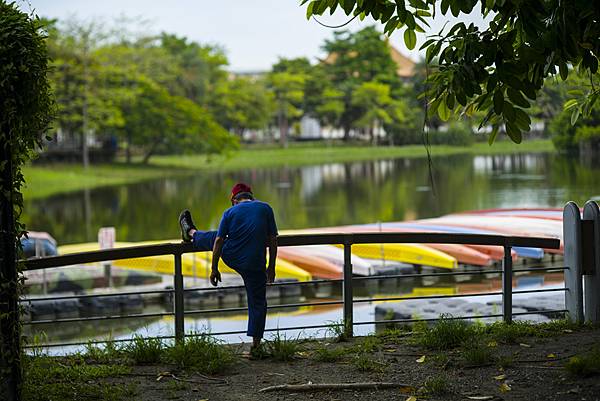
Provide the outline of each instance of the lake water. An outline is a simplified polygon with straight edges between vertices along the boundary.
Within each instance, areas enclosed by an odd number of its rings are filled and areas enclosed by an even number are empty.
[[[31,230],[50,232],[60,244],[96,241],[98,229],[104,226],[115,226],[118,241],[164,240],[179,238],[177,218],[181,209],[190,208],[198,227],[217,228],[223,210],[228,208],[228,191],[237,180],[251,183],[257,197],[273,205],[279,229],[289,229],[419,219],[467,210],[506,207],[561,207],[571,199],[581,204],[590,199],[600,199],[600,169],[582,165],[578,161],[542,153],[505,156],[483,156],[461,155],[433,159],[431,171],[427,159],[401,159],[274,169],[253,169],[223,174],[202,172],[190,177],[166,178],[137,184],[103,188],[60,195],[26,202],[24,219]],[[125,338],[133,334],[172,335],[173,317],[36,326],[35,331],[45,331],[50,341],[67,341],[107,338]],[[403,295],[419,293],[450,295],[495,287],[499,279],[498,275],[465,277],[460,282],[453,278],[399,282],[395,288],[376,289],[375,293]],[[269,315],[268,326],[272,328],[322,324],[341,319],[341,308],[337,306],[299,308]],[[241,313],[225,316],[200,316],[186,318],[186,331],[232,331],[245,329],[245,314]],[[374,321],[374,303],[360,303],[355,306],[355,321]],[[538,275],[525,282],[527,286],[537,288],[557,284],[556,275]],[[371,332],[375,325],[362,325],[355,330],[360,334]],[[303,335],[324,335],[324,330],[303,331]],[[242,335],[225,336],[228,341],[245,340]],[[145,311],[166,310],[157,305]]]

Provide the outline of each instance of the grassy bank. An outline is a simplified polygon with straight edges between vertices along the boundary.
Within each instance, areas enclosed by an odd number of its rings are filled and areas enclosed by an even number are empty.
[[[394,389],[373,387],[354,390],[354,396],[376,401],[399,399],[463,400],[468,399],[513,401],[522,399],[556,401],[567,399],[594,399],[600,389],[600,330],[594,327],[575,325],[562,320],[538,324],[516,322],[509,324],[498,322],[487,326],[442,317],[435,325],[429,326],[425,323],[390,328],[378,334],[350,339],[337,337],[335,330],[330,330],[328,338],[304,340],[277,334],[266,343],[263,351],[252,361],[241,357],[243,345],[223,345],[209,336],[200,334],[176,345],[139,337],[127,345],[111,343],[105,348],[89,345],[85,353],[64,357],[46,357],[42,349],[33,350],[36,355],[25,358],[25,400],[83,399],[114,400],[144,399],[148,401],[168,399],[269,400],[283,396],[286,400],[325,399],[346,399],[348,392],[339,386],[351,383],[395,383]],[[271,393],[266,387],[306,383],[330,383],[330,387],[315,394],[296,391]],[[564,397],[565,390],[576,389],[575,397]]]
[[[104,186],[125,184],[171,176],[193,174],[199,171],[232,171],[247,168],[271,168],[283,166],[290,166],[397,158],[418,158],[427,156],[426,149],[421,145],[398,147],[320,146],[313,144],[300,144],[287,149],[275,148],[259,148],[243,149],[230,155],[207,157],[203,155],[187,155],[155,156],[149,165],[134,164],[130,165],[121,162],[93,166],[87,170],[78,165],[64,164],[27,166],[23,169],[27,184],[24,190],[25,199],[43,198],[54,194]],[[432,146],[430,150],[433,157],[445,156],[457,154],[506,154],[540,152],[550,152],[554,150],[550,140],[535,140],[516,145],[510,142],[499,142],[490,147],[487,143],[478,143],[470,147]]]

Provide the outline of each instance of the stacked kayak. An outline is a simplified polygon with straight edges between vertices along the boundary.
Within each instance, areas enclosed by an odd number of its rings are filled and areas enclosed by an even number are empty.
[[[145,257],[116,260],[112,262],[113,266],[124,268],[129,268],[171,275],[174,273],[174,259],[172,255],[158,255]],[[188,253],[182,255],[182,275],[192,277],[200,277],[207,278],[210,274],[210,266],[211,256],[210,252],[199,252],[197,253]],[[277,277],[285,279],[295,279],[301,281],[307,281],[312,279],[312,275],[294,264],[282,259],[278,259],[276,265]],[[80,244],[66,245],[58,247],[59,254],[64,254],[94,251],[99,249],[98,243],[84,243]],[[150,241],[137,243],[117,242],[114,244],[116,248],[163,243],[168,241]],[[221,273],[236,273],[220,260],[219,266]]]

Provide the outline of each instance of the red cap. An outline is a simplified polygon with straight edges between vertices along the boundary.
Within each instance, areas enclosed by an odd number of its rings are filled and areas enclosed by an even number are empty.
[[[230,198],[233,199],[237,194],[245,192],[250,193],[252,193],[252,190],[250,186],[244,183],[241,183],[241,182],[234,185],[231,191],[231,195]]]

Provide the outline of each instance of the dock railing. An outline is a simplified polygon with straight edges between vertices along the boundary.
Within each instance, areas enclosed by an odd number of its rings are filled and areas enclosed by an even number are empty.
[[[512,298],[514,294],[555,291],[574,292],[567,286],[559,288],[524,290],[516,291],[512,289],[513,273],[521,271],[534,271],[538,272],[563,271],[567,277],[569,267],[555,267],[513,270],[512,247],[536,247],[548,249],[559,249],[560,243],[559,239],[496,235],[433,233],[371,233],[361,232],[359,233],[343,233],[284,235],[278,237],[278,246],[333,245],[342,245],[344,250],[343,278],[335,280],[317,280],[268,284],[272,286],[285,285],[304,285],[328,282],[342,282],[342,300],[274,305],[267,307],[271,309],[326,305],[343,305],[343,330],[350,338],[353,334],[353,327],[357,325],[412,322],[416,319],[393,319],[368,322],[354,322],[354,303],[381,301],[395,301],[409,299],[427,299],[489,295],[502,295],[502,314],[458,317],[466,319],[471,318],[502,317],[504,322],[510,323],[513,319]],[[463,272],[445,272],[421,274],[353,277],[352,270],[352,244],[383,244],[385,243],[399,243],[487,245],[500,246],[505,250],[501,270],[487,269]],[[59,299],[157,293],[173,293],[174,305],[173,312],[131,314],[96,317],[85,317],[27,322],[23,324],[33,324],[86,321],[96,320],[174,315],[174,336],[163,336],[155,338],[182,340],[186,337],[184,326],[185,313],[215,313],[247,310],[247,307],[213,309],[186,311],[184,307],[184,291],[214,291],[220,289],[244,288],[241,286],[233,286],[213,288],[184,288],[182,269],[182,254],[196,252],[191,243],[165,243],[164,244],[137,246],[102,250],[25,260],[26,271],[76,265],[96,262],[164,255],[173,255],[174,261],[173,289],[120,293],[63,296],[59,297],[36,298],[31,301]],[[489,274],[494,273],[502,275],[502,291],[485,293],[412,297],[394,297],[355,299],[353,293],[353,281],[363,280],[433,276],[446,276],[470,274]],[[318,325],[276,328],[280,331],[323,328],[331,327],[331,323]],[[568,312],[571,308],[568,302],[573,297],[565,296],[567,304],[564,310],[545,311],[555,313]],[[84,344],[71,342],[67,343],[44,344],[44,346],[67,346]],[[209,333],[215,335],[242,334],[246,331]],[[520,314],[527,314],[536,312],[521,312]],[[102,344],[107,341],[95,341]]]

